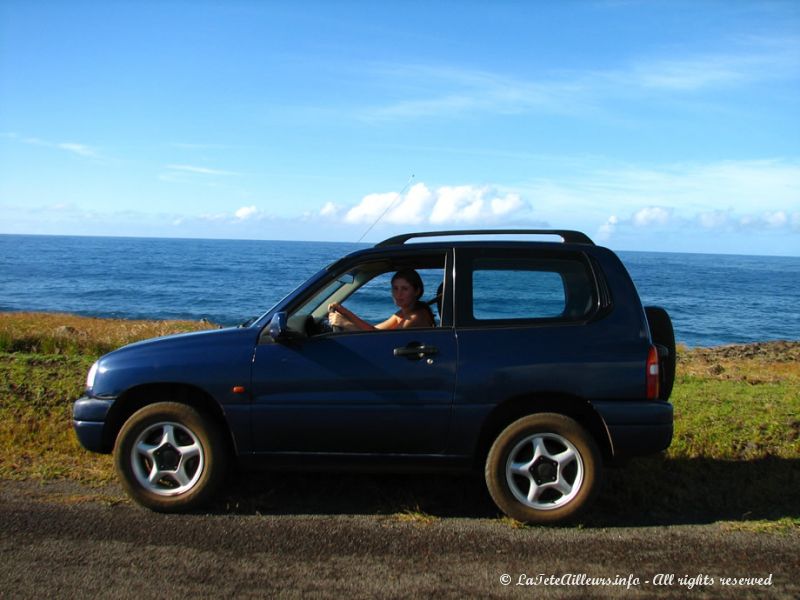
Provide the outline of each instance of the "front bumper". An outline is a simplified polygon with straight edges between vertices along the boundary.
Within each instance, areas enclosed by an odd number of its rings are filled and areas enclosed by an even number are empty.
[[[593,406],[601,416],[606,425],[612,446],[612,451],[615,458],[622,458],[657,453],[669,447],[673,434],[673,408],[670,403],[658,401],[614,401],[612,402],[594,402]]]
[[[73,426],[79,441],[83,447],[90,451],[107,454],[110,450],[104,442],[104,429],[106,417],[114,399],[100,399],[84,396],[75,401],[73,405]]]

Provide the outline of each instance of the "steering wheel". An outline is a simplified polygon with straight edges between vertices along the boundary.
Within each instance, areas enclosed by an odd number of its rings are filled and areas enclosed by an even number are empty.
[[[317,320],[311,315],[306,318],[305,329],[308,336],[310,337],[327,333],[344,331],[343,327],[331,325],[327,315],[325,316]]]
[[[345,331],[345,328],[339,325],[331,325],[329,319],[327,315],[321,319],[321,326],[324,322],[324,325],[328,330],[333,332],[338,333]]]

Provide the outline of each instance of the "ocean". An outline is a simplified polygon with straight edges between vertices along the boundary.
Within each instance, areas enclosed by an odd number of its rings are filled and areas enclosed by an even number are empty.
[[[206,319],[222,325],[234,325],[264,312],[312,274],[343,255],[366,245],[346,243],[7,235],[0,235],[0,311],[43,311],[131,319]],[[645,304],[661,305],[672,317],[678,341],[693,347],[783,339],[800,340],[800,257],[774,257],[642,252],[619,252]],[[391,306],[388,302],[379,315],[383,318]]]

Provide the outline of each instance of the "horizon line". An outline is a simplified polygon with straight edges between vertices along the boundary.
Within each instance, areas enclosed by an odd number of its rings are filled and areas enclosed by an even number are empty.
[[[179,241],[183,240],[261,242],[317,243],[323,244],[344,244],[353,246],[370,247],[377,245],[383,240],[373,242],[333,240],[319,240],[244,238],[216,237],[188,236],[180,237],[153,235],[149,236],[137,235],[105,235],[83,234],[52,234],[30,233],[14,233],[0,232],[0,236],[68,238],[126,239],[157,240],[168,240]],[[616,248],[599,243],[595,243],[595,245],[608,248],[615,252],[665,254],[708,255],[706,256],[730,256],[776,258],[800,258],[800,254],[747,254],[722,251],[718,252],[643,250],[636,250],[624,248]]]

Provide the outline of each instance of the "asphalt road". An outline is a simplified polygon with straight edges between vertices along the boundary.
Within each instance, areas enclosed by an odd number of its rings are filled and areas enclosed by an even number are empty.
[[[517,528],[498,517],[427,517],[419,514],[348,514],[344,510],[326,514],[221,510],[208,514],[166,516],[147,512],[122,499],[121,491],[113,486],[100,490],[69,483],[0,482],[0,598],[219,598],[331,597],[348,599],[385,597],[490,598],[709,598],[800,598],[800,532],[759,533],[736,530],[725,524],[624,527]],[[760,582],[746,581],[724,586],[721,578],[770,578]]]

